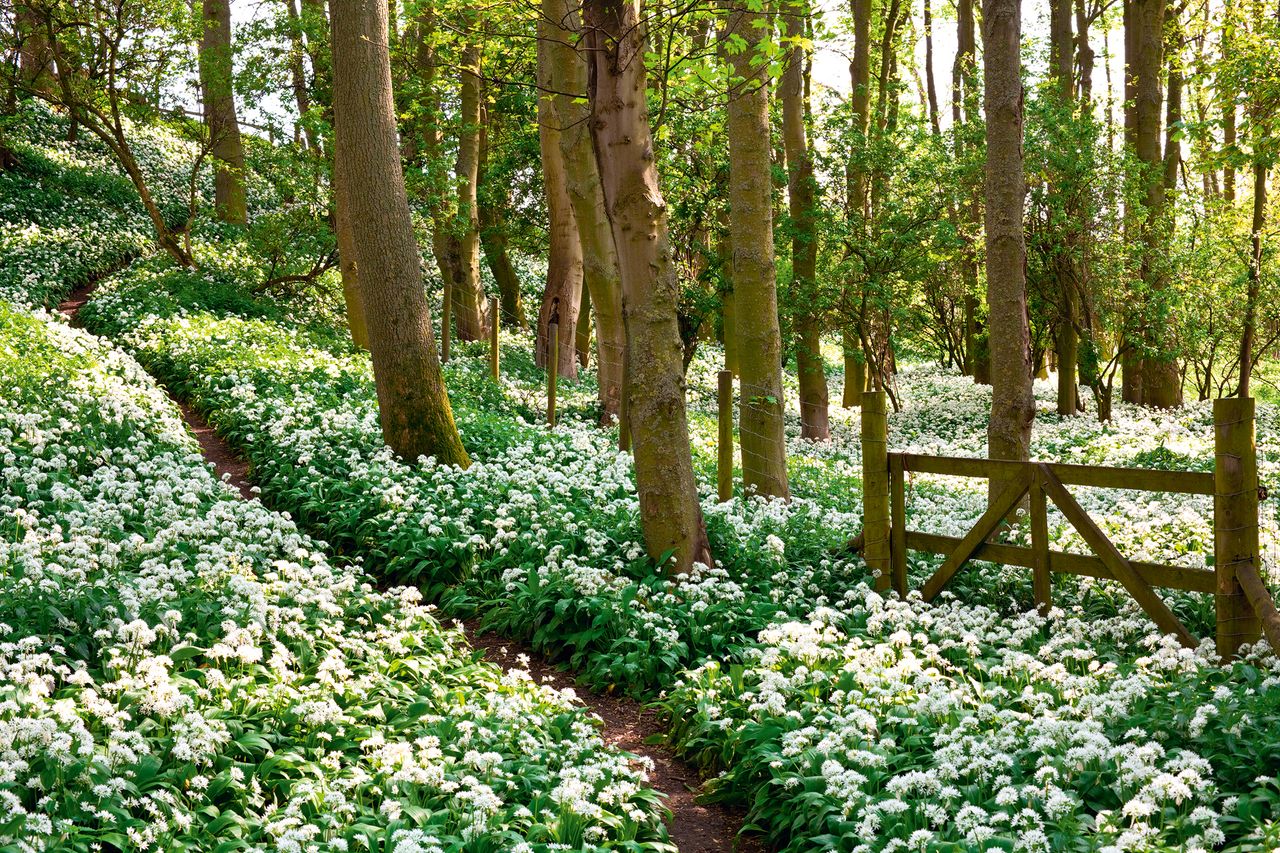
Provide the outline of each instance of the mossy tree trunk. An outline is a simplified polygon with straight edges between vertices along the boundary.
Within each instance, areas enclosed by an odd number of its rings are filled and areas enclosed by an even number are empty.
[[[767,60],[762,51],[768,20],[765,11],[754,11],[750,3],[730,0],[727,34],[745,42],[745,48],[729,56],[732,72],[727,114],[730,173],[730,224],[734,235],[732,265],[736,305],[736,331],[739,347],[740,406],[739,429],[744,486],[765,496],[789,497],[783,417],[784,401],[781,379],[781,345],[777,304],[771,188],[771,159]]]
[[[247,219],[247,199],[244,174],[245,159],[235,106],[233,84],[233,54],[231,38],[231,18],[229,0],[202,0],[202,25],[199,49],[199,70],[204,110],[204,118],[209,137],[210,152],[215,165],[215,216],[225,222],[244,225]]]
[[[813,440],[827,440],[829,436],[829,396],[821,347],[822,313],[817,278],[817,233],[816,186],[813,158],[807,139],[806,124],[809,117],[809,55],[802,46],[809,15],[808,0],[799,1],[785,8],[786,18],[785,35],[793,44],[781,82],[781,96],[783,103],[783,133],[787,158],[789,211],[792,236],[792,303],[795,307],[796,352],[802,437]]]
[[[469,460],[455,426],[438,359],[403,178],[391,85],[390,59],[385,37],[388,12],[383,0],[345,0],[334,4],[331,16],[334,76],[335,157],[344,185],[363,191],[343,193],[338,202],[345,202],[354,240],[354,253],[366,315],[383,438],[395,453],[409,462],[428,455],[445,464],[468,465]]]
[[[539,314],[535,352],[536,363],[545,367],[550,359],[548,328],[554,322],[560,331],[557,342],[558,352],[554,354],[560,376],[573,379],[577,373],[575,337],[571,330],[576,330],[584,273],[583,252],[573,207],[569,195],[565,160],[561,147],[561,129],[569,126],[566,118],[559,115],[554,97],[540,96],[538,104],[538,118],[544,194],[548,213],[548,267]],[[553,36],[538,41],[538,76],[542,90],[553,90],[551,65],[556,61],[552,54],[559,47]],[[544,30],[554,25],[543,21],[541,25]]]
[[[581,36],[580,5],[572,0],[543,0],[543,20],[539,34],[548,48],[550,82],[557,116],[561,119],[559,140],[564,166],[568,196],[572,207],[582,254],[584,284],[590,296],[596,328],[596,366],[602,422],[607,425],[619,417],[622,403],[624,365],[627,357],[627,343],[617,251],[605,201],[591,135],[591,107],[579,96],[588,92],[587,64],[582,54],[573,47]]]
[[[686,412],[677,307],[679,285],[668,239],[667,209],[660,188],[654,157],[646,96],[645,41],[638,0],[586,0],[584,10],[593,139],[605,201],[618,254],[629,354],[627,410],[634,449],[635,470],[642,525],[649,555],[654,558],[673,553],[672,572],[688,571],[695,562],[712,563],[693,470]]]

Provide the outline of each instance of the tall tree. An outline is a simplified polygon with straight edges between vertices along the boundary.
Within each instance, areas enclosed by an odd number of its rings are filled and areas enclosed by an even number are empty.
[[[1166,198],[1161,130],[1163,101],[1162,90],[1166,0],[1127,0],[1129,19],[1135,30],[1131,38],[1126,32],[1126,65],[1127,84],[1130,80],[1134,96],[1132,141],[1140,168],[1138,194],[1145,210],[1140,225],[1140,278],[1143,285],[1146,308],[1143,325],[1140,393],[1135,401],[1147,406],[1163,408],[1178,406],[1182,400],[1180,370],[1172,351],[1171,318],[1165,316],[1160,302],[1169,283],[1165,261],[1167,235]]]
[[[768,16],[754,9],[751,1],[728,0],[729,16],[726,32],[732,72],[727,113],[730,171],[730,220],[733,233],[732,276],[737,305],[736,330],[739,346],[740,403],[740,441],[744,484],[762,495],[788,497],[781,375],[781,342],[778,321],[772,211],[769,103],[767,84],[768,61],[761,47],[767,36]]]
[[[646,94],[645,41],[638,0],[586,0],[584,11],[593,139],[606,204],[618,254],[629,353],[627,393],[642,527],[650,557],[674,554],[674,571],[688,571],[696,561],[710,566],[712,561],[693,471],[684,398],[683,365],[676,307],[679,287],[668,238],[667,207],[661,193],[654,157]]]
[[[582,254],[584,282],[592,304],[596,326],[597,374],[602,422],[606,425],[621,415],[623,370],[627,355],[627,342],[617,250],[607,212],[591,135],[591,108],[585,98],[588,86],[588,64],[575,46],[582,34],[579,4],[576,0],[543,0],[543,19],[540,44],[548,45],[551,92],[560,126],[559,141],[565,169],[567,190],[572,207]]]
[[[552,94],[540,94],[538,106],[538,123],[544,191],[548,216],[548,268],[539,315],[535,355],[539,366],[545,366],[550,361],[548,327],[553,322],[559,326],[556,359],[560,375],[569,378],[577,377],[575,334],[584,276],[583,252],[573,207],[569,195],[565,161],[561,146],[561,127],[567,127],[567,122],[559,116],[556,101]],[[551,76],[552,51],[568,49],[548,33],[538,40],[538,76],[541,91],[554,92]],[[539,27],[544,31],[555,25],[542,20]]]
[[[1034,415],[1030,335],[1028,323],[1025,270],[1026,256],[1023,216],[1026,189],[1023,159],[1023,96],[1020,60],[1021,18],[1020,0],[983,0],[984,73],[987,155],[985,178],[985,210],[987,298],[989,312],[992,406],[988,432],[988,456],[993,459],[1027,460]],[[993,500],[1004,488],[1003,482],[992,477],[991,488]]]
[[[298,128],[309,149],[318,150],[319,144],[318,135],[309,115],[311,109],[310,92],[304,64],[305,49],[303,24],[298,9],[297,0],[284,0],[289,26],[290,48],[288,62],[295,105],[299,115]]]
[[[817,190],[812,152],[809,147],[806,129],[810,111],[808,94],[810,66],[805,41],[809,10],[807,0],[799,0],[783,10],[786,22],[784,32],[789,48],[789,54],[780,87],[783,109],[783,133],[788,169],[788,193],[792,250],[792,302],[795,308],[796,351],[802,438],[826,441],[829,437],[829,396],[821,347],[822,316],[817,283],[817,257],[818,243],[816,197]]]
[[[1077,325],[1078,303],[1075,246],[1061,245],[1052,260],[1058,300],[1055,343],[1058,372],[1057,406],[1059,415],[1069,417],[1077,414],[1078,394],[1078,346]],[[1064,123],[1077,112],[1074,98],[1075,56],[1072,28],[1072,0],[1050,0],[1050,72],[1056,111]],[[1069,199],[1064,205],[1068,218],[1078,219],[1081,213]],[[1066,178],[1055,176],[1059,191],[1065,190]]]
[[[850,101],[855,142],[865,149],[868,136],[870,111],[870,48],[871,0],[850,0],[854,29],[854,50],[849,67],[851,87]],[[845,379],[841,403],[846,408],[859,405],[866,386],[866,357],[859,342],[861,330],[852,326],[847,316],[842,329],[842,343]],[[866,221],[869,201],[868,180],[865,158],[854,153],[850,157],[846,166],[846,218],[852,231]],[[844,298],[846,310],[861,299],[847,286]]]
[[[460,59],[460,80],[458,150],[455,170],[457,193],[457,226],[456,241],[452,247],[456,254],[453,308],[458,339],[464,341],[482,340],[486,333],[483,287],[479,275],[480,242],[479,237],[478,194],[480,139],[482,123],[481,45],[473,41],[463,46]]]
[[[247,217],[247,200],[244,173],[244,153],[236,112],[232,81],[233,73],[230,0],[202,0],[202,25],[199,49],[199,67],[205,122],[209,136],[210,152],[215,164],[215,215],[223,221],[236,224],[245,224]]]
[[[470,462],[455,426],[436,350],[401,165],[391,83],[390,58],[386,39],[388,10],[384,0],[335,0],[331,9],[334,84],[335,164],[342,176],[339,184],[361,190],[342,194],[355,239],[354,254],[361,281],[383,438],[396,454],[409,461],[432,455],[441,463],[465,466]]]

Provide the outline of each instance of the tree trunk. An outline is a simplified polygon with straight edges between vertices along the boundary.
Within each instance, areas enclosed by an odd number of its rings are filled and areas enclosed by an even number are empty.
[[[584,283],[590,294],[596,327],[597,373],[602,424],[607,425],[620,417],[627,343],[618,259],[591,137],[591,107],[574,95],[585,96],[588,86],[586,61],[574,47],[581,35],[580,5],[574,0],[544,0],[540,37],[548,43],[549,68],[556,114],[561,120],[559,142],[565,170],[566,185],[581,247]]]
[[[355,256],[368,323],[369,340],[384,441],[398,455],[408,461],[432,455],[441,463],[465,466],[470,463],[455,426],[437,355],[403,178],[391,86],[390,59],[386,44],[387,8],[383,0],[345,0],[334,4],[332,15],[334,78],[335,156],[345,185],[362,190],[343,194],[355,242]]]
[[[1263,235],[1266,220],[1268,167],[1260,160],[1255,162],[1254,171],[1253,212],[1251,227],[1251,249],[1249,263],[1247,292],[1240,351],[1240,382],[1236,394],[1240,397],[1249,397],[1256,332],[1256,318],[1262,278],[1262,265],[1264,244]]]
[[[732,265],[737,306],[736,329],[739,342],[740,398],[740,440],[745,488],[770,497],[788,497],[784,424],[784,397],[781,380],[781,344],[778,320],[772,214],[769,106],[766,73],[768,65],[758,54],[768,16],[743,5],[732,5],[727,32],[745,41],[746,48],[730,57],[733,72],[727,114],[729,144],[731,228],[734,234]]]
[[[603,191],[618,254],[628,345],[628,407],[641,520],[649,555],[656,560],[672,552],[675,572],[689,571],[695,562],[711,565],[712,560],[701,511],[689,444],[677,309],[679,285],[668,241],[667,210],[656,171],[646,98],[645,44],[638,0],[587,0],[584,9],[586,40],[590,58],[589,95],[592,108],[592,132]]]
[[[793,303],[795,307],[796,353],[802,438],[826,441],[829,437],[829,396],[821,347],[822,322],[817,282],[816,185],[813,160],[806,136],[806,120],[809,114],[807,91],[807,52],[801,46],[810,12],[806,0],[801,0],[788,10],[785,36],[795,40],[780,86],[783,109],[783,131],[788,171],[788,191],[792,251]]]
[[[1053,263],[1058,295],[1058,315],[1056,319],[1055,352],[1057,363],[1057,409],[1060,416],[1071,417],[1077,414],[1078,383],[1076,366],[1077,356],[1075,269],[1077,262],[1072,245],[1059,245]],[[1074,112],[1074,48],[1072,34],[1072,0],[1050,0],[1050,74],[1055,86],[1057,104],[1063,115]],[[1069,220],[1078,221],[1080,214],[1077,204],[1071,199],[1065,199],[1063,206]],[[1062,181],[1054,180],[1051,185],[1056,190],[1061,190]],[[1065,242],[1074,243],[1074,235]]]
[[[583,287],[581,291],[581,301],[579,307],[575,336],[575,344],[576,356],[579,367],[585,369],[589,363],[592,328],[592,315],[589,288]]]
[[[44,96],[54,94],[53,67],[53,53],[42,25],[42,14],[29,3],[19,2],[12,5],[16,33],[21,42],[18,59],[18,69],[21,86]]]
[[[1126,67],[1132,79],[1135,93],[1134,134],[1135,152],[1143,171],[1141,178],[1146,212],[1141,226],[1142,242],[1141,277],[1148,294],[1154,294],[1168,285],[1164,259],[1168,229],[1165,222],[1165,194],[1161,132],[1163,55],[1166,0],[1131,0],[1133,7],[1132,18],[1137,30],[1133,38],[1134,54],[1126,54]],[[1169,328],[1148,327],[1142,361],[1141,404],[1148,407],[1168,408],[1180,405],[1182,398],[1179,366],[1173,356]]]
[[[568,191],[566,167],[561,147],[561,129],[569,123],[560,117],[552,98],[540,97],[538,103],[538,124],[544,191],[548,215],[548,268],[539,315],[535,356],[536,364],[546,367],[548,360],[548,325],[554,322],[559,327],[557,363],[560,376],[576,378],[577,367],[575,335],[570,332],[576,328],[584,277],[583,253],[573,208]],[[553,38],[545,37],[538,41],[538,75],[541,88],[549,92],[553,88],[551,75],[552,51],[558,46]],[[544,30],[552,25],[544,21],[542,25]]]
[[[498,206],[486,204],[482,201],[479,206],[481,244],[486,262],[499,288],[501,323],[509,328],[522,329],[527,325],[519,277],[509,256],[505,218]]]
[[[1032,392],[1031,355],[1025,275],[1026,253],[1022,216],[1026,191],[1022,151],[1023,127],[1020,58],[1021,20],[1020,0],[983,0],[984,68],[987,153],[985,176],[985,215],[987,287],[993,396],[988,435],[988,456],[993,459],[1027,460],[1035,410]],[[1004,490],[1005,482],[993,477],[990,484],[992,500]]]
[[[850,0],[854,29],[854,50],[849,69],[851,86],[850,100],[855,144],[865,147],[869,120],[870,86],[870,40],[871,0]],[[859,330],[849,327],[850,317],[845,317],[842,332],[842,346],[844,381],[841,404],[846,408],[860,406],[865,387],[866,367],[866,354],[862,352]],[[852,230],[864,227],[868,211],[868,191],[865,165],[855,157],[846,163],[846,218]],[[843,301],[847,307],[861,302],[853,287],[846,285]]]
[[[938,99],[934,68],[933,29],[933,22],[932,9],[930,0],[924,0],[923,9],[923,17],[925,48],[925,66],[926,92],[929,118],[932,132],[936,137],[941,135]]]
[[[334,219],[339,255],[339,265],[348,325],[353,342],[362,349],[369,349],[368,332],[366,314],[360,289],[356,251],[356,241],[350,216],[352,202],[348,195],[348,176],[342,163],[335,160],[333,171]]]
[[[210,152],[216,167],[215,180],[215,214],[221,221],[243,225],[247,219],[247,203],[244,176],[244,154],[237,120],[232,82],[232,57],[230,0],[202,0],[202,26],[199,50],[199,70],[204,108],[204,117],[209,136]]]
[[[460,123],[456,171],[458,220],[460,225],[454,249],[456,259],[453,308],[456,333],[460,341],[483,340],[487,333],[484,312],[485,297],[479,274],[479,229],[477,196],[478,182],[482,83],[480,73],[480,47],[475,44],[464,45],[461,53]]]
[[[290,28],[290,42],[289,67],[296,108],[299,115],[299,124],[308,149],[314,151],[318,150],[318,141],[316,131],[309,119],[310,105],[310,98],[303,60],[305,50],[303,42],[303,30],[296,0],[284,0]]]
[[[419,32],[416,64],[422,97],[419,131],[424,162],[423,167],[428,177],[428,207],[431,223],[432,254],[442,283],[442,339],[448,340],[452,326],[452,304],[459,277],[457,266],[458,253],[456,238],[451,229],[453,193],[445,191],[447,167],[444,162],[440,124],[441,107],[436,82],[438,61],[434,44],[435,19],[433,7],[429,4],[424,7],[418,23]]]

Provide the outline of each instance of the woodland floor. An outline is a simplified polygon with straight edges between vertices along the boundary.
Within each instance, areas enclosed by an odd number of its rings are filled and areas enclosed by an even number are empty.
[[[698,803],[696,792],[701,780],[697,769],[680,760],[666,745],[647,742],[664,734],[664,728],[653,710],[633,699],[589,690],[573,685],[571,676],[522,643],[490,633],[478,632],[479,619],[462,623],[471,646],[483,651],[485,659],[505,670],[527,669],[535,681],[557,689],[574,687],[579,701],[603,721],[602,737],[611,746],[650,760],[654,768],[649,773],[649,786],[663,794],[671,816],[668,825],[671,839],[682,853],[721,853],[725,851],[763,853],[766,849],[756,837],[738,837],[745,819],[745,809],[720,803]],[[247,461],[235,452],[194,409],[165,389],[198,441],[204,458],[212,465],[217,475],[236,487],[245,500],[253,499]],[[99,284],[95,280],[73,291],[57,308],[75,326],[79,326],[78,314]],[[527,657],[527,667],[519,658]]]

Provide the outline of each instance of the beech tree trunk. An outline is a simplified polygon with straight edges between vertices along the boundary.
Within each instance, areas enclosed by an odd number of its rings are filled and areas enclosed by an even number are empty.
[[[28,3],[17,2],[12,7],[17,35],[21,42],[18,59],[18,69],[21,86],[44,96],[53,95],[53,53],[42,25],[42,14]]]
[[[481,244],[485,259],[499,290],[501,323],[508,328],[523,329],[527,324],[519,277],[509,256],[506,220],[499,206],[481,201],[479,205],[480,233]],[[491,322],[497,321],[490,317]]]
[[[851,104],[854,131],[865,144],[869,126],[870,84],[870,36],[871,0],[850,0],[854,29],[854,52],[850,62]],[[866,356],[861,350],[860,330],[848,326],[849,318],[845,318],[846,325],[842,330],[844,381],[841,404],[846,408],[860,406],[866,383]],[[866,169],[863,163],[853,160],[846,166],[846,217],[851,225],[862,227],[868,213],[868,190]],[[848,306],[861,301],[851,287],[846,287],[844,301]]]
[[[816,185],[813,160],[806,134],[806,121],[809,114],[807,51],[798,45],[805,35],[809,12],[807,0],[786,8],[786,37],[796,39],[781,80],[780,93],[783,103],[783,133],[788,169],[788,192],[792,249],[792,287],[795,310],[796,351],[802,438],[825,441],[829,438],[829,396],[821,347],[822,320],[817,283]]]
[[[581,18],[576,0],[543,0],[543,22],[540,35],[548,50],[550,82],[556,113],[561,122],[559,141],[565,172],[567,193],[572,206],[582,257],[584,283],[590,295],[596,328],[597,374],[602,424],[607,426],[619,417],[621,411],[624,367],[627,356],[627,342],[618,259],[591,136],[591,107],[578,94],[585,96],[588,86],[588,65],[575,46],[581,35]]]
[[[733,2],[727,32],[745,41],[746,47],[730,57],[733,72],[727,114],[730,173],[730,221],[734,236],[732,264],[737,307],[736,330],[739,343],[740,399],[739,431],[744,485],[762,495],[788,498],[784,422],[784,397],[781,378],[781,342],[778,321],[771,184],[770,128],[767,82],[767,60],[759,54],[767,22],[766,14]]]
[[[545,367],[548,362],[548,325],[555,322],[559,327],[557,361],[560,376],[576,378],[577,368],[575,336],[570,332],[576,328],[584,277],[583,253],[573,208],[569,195],[565,162],[561,147],[561,128],[568,127],[568,122],[558,114],[557,105],[551,97],[539,97],[538,118],[544,193],[548,214],[548,268],[539,315],[535,355],[536,364]],[[553,91],[551,72],[552,50],[572,48],[561,45],[549,34],[538,41],[538,75],[542,90]],[[541,21],[542,30],[552,28],[551,22]]]
[[[349,180],[344,163],[336,159],[333,165],[333,184],[335,229],[339,254],[339,264],[348,326],[353,342],[362,349],[369,349],[367,321],[359,284],[358,264],[356,254],[356,240],[350,216],[352,202],[348,194]]]
[[[1057,282],[1059,312],[1056,319],[1055,352],[1057,364],[1057,410],[1060,416],[1071,417],[1077,414],[1078,392],[1077,356],[1078,352],[1077,321],[1076,260],[1072,237],[1058,248],[1053,264]],[[1050,0],[1050,72],[1058,107],[1063,113],[1074,112],[1074,49],[1072,29],[1073,0]],[[1063,207],[1073,222],[1081,215],[1075,203],[1068,199]]]
[[[1237,392],[1238,397],[1249,397],[1255,347],[1257,310],[1261,287],[1264,240],[1263,233],[1266,221],[1268,167],[1260,160],[1255,162],[1254,173],[1253,212],[1251,226],[1251,249],[1249,261],[1247,293],[1239,359],[1240,380]]]
[[[458,221],[460,226],[453,249],[456,259],[453,304],[455,328],[459,341],[483,340],[487,333],[484,313],[485,297],[479,274],[479,227],[477,199],[480,137],[482,124],[481,109],[482,83],[480,72],[480,48],[475,43],[463,46],[460,63],[460,125],[456,172]]]
[[[985,214],[987,289],[989,312],[991,375],[993,395],[988,435],[988,456],[993,459],[1027,460],[1035,410],[1033,397],[1030,333],[1028,323],[1025,273],[1026,255],[1023,215],[1026,188],[1023,163],[1023,103],[1020,61],[1021,19],[1020,0],[983,0],[984,69],[987,153],[985,177]],[[1006,482],[993,477],[990,482],[992,500],[1002,492]]]
[[[1133,81],[1135,103],[1133,112],[1135,153],[1142,167],[1141,181],[1146,216],[1140,225],[1142,253],[1141,278],[1148,294],[1154,295],[1168,285],[1164,256],[1166,252],[1165,193],[1161,137],[1163,56],[1166,0],[1130,0],[1133,6],[1131,17],[1136,29],[1133,38],[1133,54],[1126,54],[1126,68]],[[1172,352],[1172,342],[1166,323],[1148,325],[1142,362],[1141,405],[1166,409],[1182,403],[1180,370]]]
[[[689,571],[695,562],[711,565],[712,559],[701,512],[689,443],[677,308],[679,286],[668,240],[667,210],[657,175],[646,97],[645,41],[638,0],[587,0],[584,10],[593,139],[604,196],[618,254],[628,345],[628,417],[634,445],[635,472],[642,524],[648,552],[654,559],[673,553],[672,572]]]
[[[318,141],[315,128],[308,119],[310,108],[310,96],[303,59],[305,53],[302,24],[296,0],[284,0],[290,27],[290,51],[288,64],[295,101],[295,106],[299,115],[299,127],[308,149],[313,151],[318,150]]]
[[[345,185],[362,191],[341,194],[354,240],[354,254],[367,316],[370,348],[384,440],[396,454],[408,461],[432,455],[441,463],[465,466],[470,462],[455,426],[438,359],[403,178],[392,94],[389,52],[386,43],[387,7],[383,0],[340,0],[333,5],[331,17],[334,72],[335,159]]]
[[[237,119],[232,82],[232,58],[230,0],[202,0],[202,26],[199,50],[199,70],[204,108],[204,117],[210,140],[210,153],[215,164],[215,214],[220,221],[244,225],[247,220],[247,202],[244,175],[244,153]]]

